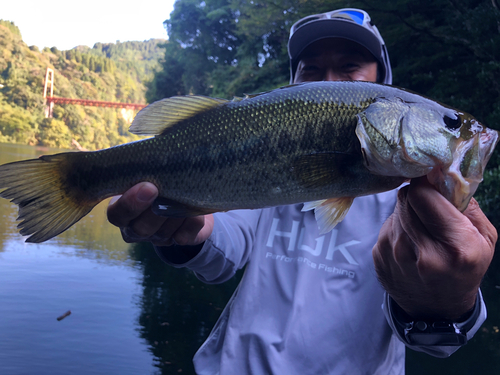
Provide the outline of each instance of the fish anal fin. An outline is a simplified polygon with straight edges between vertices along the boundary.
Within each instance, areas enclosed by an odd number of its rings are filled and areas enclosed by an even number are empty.
[[[195,95],[190,96],[176,96],[160,100],[149,105],[141,110],[134,119],[129,129],[129,131],[135,134],[146,135],[159,135],[179,122],[185,120],[205,111],[213,108],[228,102],[228,100]]]
[[[315,217],[317,221],[320,233],[320,234],[324,234],[330,231],[340,222],[344,219],[352,204],[354,199],[353,197],[341,197],[337,198],[333,198],[311,202],[305,203],[302,211],[308,211],[314,209]]]
[[[178,218],[187,217],[191,217],[209,214],[213,213],[218,211],[215,210],[187,205],[177,201],[162,197],[158,197],[152,204],[152,210],[156,215],[166,217],[173,217]]]

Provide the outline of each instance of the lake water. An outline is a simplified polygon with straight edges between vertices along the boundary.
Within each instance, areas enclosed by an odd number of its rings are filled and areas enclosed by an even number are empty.
[[[0,374],[193,374],[192,356],[207,336],[236,285],[236,279],[222,285],[206,285],[198,281],[190,272],[169,267],[160,262],[151,247],[145,244],[130,245],[123,242],[117,229],[107,222],[105,213],[106,203],[99,205],[86,217],[63,234],[42,244],[26,244],[16,229],[17,207],[4,199],[0,199]],[[438,359],[408,351],[407,374],[498,374],[500,370],[500,262],[497,256],[484,282],[483,290],[489,311],[489,318],[473,340],[449,359]],[[0,164],[60,151],[0,143]],[[72,314],[60,321],[55,319],[69,310]]]

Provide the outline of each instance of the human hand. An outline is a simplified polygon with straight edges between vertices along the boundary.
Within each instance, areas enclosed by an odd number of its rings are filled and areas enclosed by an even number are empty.
[[[449,202],[428,182],[426,177],[411,180],[411,185],[402,188],[398,194],[398,201],[394,212],[384,224],[380,232],[378,241],[373,250],[374,263],[381,284],[401,308],[414,319],[458,319],[473,308],[481,281],[492,259],[497,239],[497,232],[481,210],[477,202],[473,198],[466,209],[462,214]]]
[[[108,206],[107,213],[109,222],[114,225],[120,228],[124,241],[129,243],[136,242],[150,242],[154,245],[159,246],[169,246],[175,243],[179,245],[188,246],[194,246],[202,243],[211,235],[213,228],[213,216],[209,215],[185,218],[170,218],[158,216],[153,213],[151,209],[151,205],[158,196],[158,190],[155,185],[147,182],[143,182],[134,186],[123,194],[122,196],[113,198]]]

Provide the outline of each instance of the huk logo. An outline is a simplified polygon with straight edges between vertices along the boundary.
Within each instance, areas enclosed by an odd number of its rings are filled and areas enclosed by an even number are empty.
[[[319,257],[326,248],[325,260],[332,260],[334,255],[337,251],[341,253],[348,263],[355,265],[359,265],[348,250],[348,247],[359,243],[361,241],[353,240],[340,244],[336,245],[338,230],[334,229],[331,232],[330,240],[327,246],[325,246],[325,240],[326,234],[315,239],[316,244],[314,248],[303,243],[305,228],[299,228],[300,221],[292,221],[292,227],[290,231],[280,231],[277,229],[281,219],[274,218],[266,245],[268,247],[273,247],[273,243],[276,237],[283,237],[289,239],[288,249],[289,252],[299,250],[307,252],[314,256]]]

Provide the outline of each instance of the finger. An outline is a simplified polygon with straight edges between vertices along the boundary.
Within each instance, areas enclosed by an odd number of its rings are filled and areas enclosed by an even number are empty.
[[[467,208],[463,213],[470,221],[474,227],[478,230],[481,235],[488,243],[493,252],[498,238],[498,234],[496,229],[483,212],[480,208],[478,202],[473,198],[472,198]]]
[[[169,246],[175,243],[179,245],[196,245],[205,241],[212,231],[206,236],[199,233],[203,228],[205,224],[205,220],[204,216],[188,218],[166,218],[157,216],[151,211],[147,211],[122,230],[122,236],[126,242],[140,242],[147,241],[157,246]]]
[[[122,236],[123,240],[127,243],[133,243],[147,241],[142,237],[138,236],[130,227],[121,227],[120,229]]]
[[[374,249],[374,257],[381,267],[385,268],[386,270],[391,269],[391,274],[397,272],[405,274],[408,270],[413,269],[418,255],[418,251],[414,243],[402,227],[401,220],[401,216],[402,205],[404,205],[405,195],[403,191],[398,199],[398,204],[394,212],[384,224],[381,229],[377,243]]]
[[[174,234],[183,224],[188,219],[184,218],[170,218],[165,220],[163,224],[153,235],[150,240],[154,245],[161,246],[168,246],[174,244]]]
[[[413,240],[418,238],[422,239],[426,238],[445,242],[451,239],[449,234],[454,232],[453,228],[460,228],[466,226],[468,222],[459,210],[455,207],[430,184],[425,176],[412,180],[408,190],[407,200],[408,204],[408,212],[413,212],[415,215],[408,215],[411,220],[404,228]],[[421,233],[426,233],[428,236],[423,237]],[[426,245],[424,243],[416,245]]]
[[[450,269],[464,269],[473,268],[482,270],[484,266],[476,267],[492,260],[488,254],[483,253],[486,249],[492,252],[494,247],[486,245],[484,237],[469,218],[463,214],[445,198],[424,178],[412,180],[408,193],[408,202],[415,215],[409,215],[402,222],[403,227],[418,248],[418,267],[421,275],[445,275],[450,273]],[[473,202],[468,212],[473,218],[477,218],[481,227],[486,228],[488,220],[482,216],[478,209]],[[491,234],[490,241],[494,239],[494,231],[483,229]],[[471,243],[477,246],[466,246]],[[420,229],[423,225],[425,230]]]
[[[426,178],[413,179],[409,191],[408,200],[420,220],[425,227],[431,240],[440,242],[445,248],[450,249],[454,248],[458,249],[463,248],[463,243],[465,239],[470,240],[477,237],[477,241],[483,240],[487,242],[492,252],[497,239],[497,231],[481,210],[476,200],[472,198],[466,210],[462,213],[457,209],[445,198],[428,182]],[[422,238],[415,230],[417,223],[413,222],[405,228],[412,238]]]
[[[171,232],[175,231],[176,227],[166,231],[161,228],[170,228],[171,224],[169,219],[156,216],[152,211],[148,210],[133,221],[129,224],[131,225],[120,228],[124,241],[128,243],[143,242],[149,242],[159,246],[169,246],[173,244],[173,241],[171,237]],[[151,215],[151,219],[145,217]]]
[[[199,216],[195,217],[188,218],[180,225],[173,235],[173,239],[177,244],[182,245],[195,245],[199,243],[204,242],[206,238],[202,238],[204,234],[199,232],[204,228],[205,224],[205,216]]]
[[[416,211],[414,206],[421,208],[422,198],[420,197],[413,197],[410,191],[410,186],[406,186],[398,191],[397,199],[397,203],[395,211],[398,215],[398,221],[401,225],[401,231],[410,235],[410,237],[414,238],[411,234],[415,233],[420,235],[428,231]]]
[[[206,241],[213,231],[213,215],[205,215],[196,217],[173,219],[175,218],[168,219],[158,231],[148,239],[152,243],[157,246],[169,246],[173,244],[177,244],[183,246],[192,246],[200,244]]]
[[[108,206],[107,213],[109,222],[118,227],[125,227],[133,220],[142,214],[152,203],[159,193],[155,185],[147,182],[143,182],[134,186],[123,194],[119,199],[114,201],[112,200]]]
[[[419,216],[411,203],[410,186],[407,186],[399,190],[396,208],[391,218],[390,227],[386,227],[387,221],[382,228],[381,235],[386,233],[386,237],[392,239],[388,243],[389,246],[386,251],[386,256],[388,260],[387,266],[391,266],[391,274],[399,274],[399,277],[418,278],[422,267],[428,264],[438,267],[442,267],[446,254],[443,258],[443,249],[435,240],[430,232]],[[384,244],[381,240],[379,236],[379,243]]]
[[[168,218],[155,215],[148,206],[141,214],[131,221],[129,222],[128,226],[129,230],[135,234],[139,238],[146,239],[154,235],[164,226],[168,219]]]

